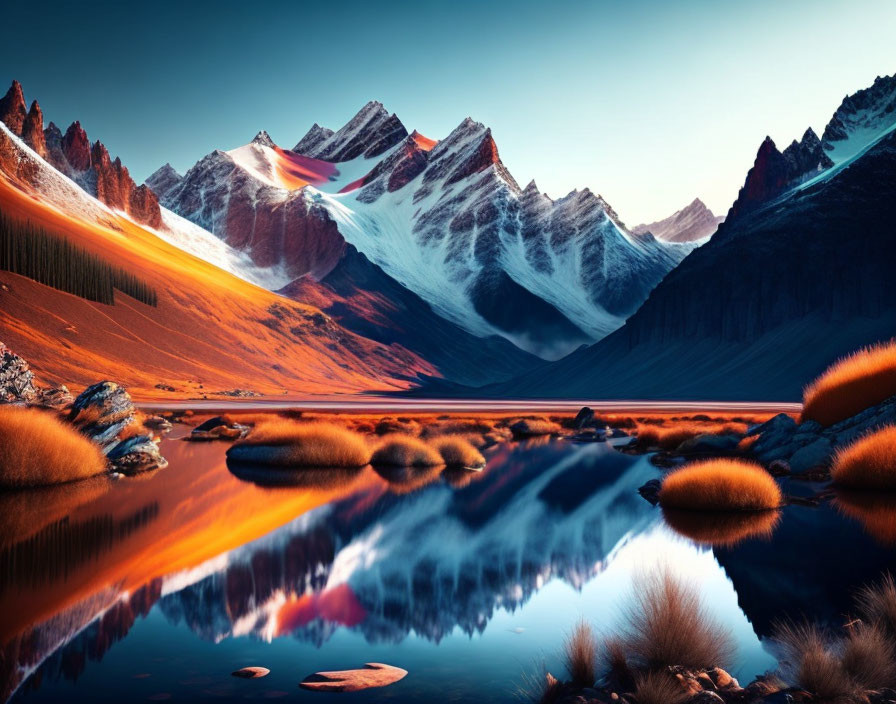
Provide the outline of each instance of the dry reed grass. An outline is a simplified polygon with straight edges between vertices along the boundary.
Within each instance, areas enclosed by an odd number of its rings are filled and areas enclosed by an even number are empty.
[[[682,704],[690,698],[683,688],[681,683],[667,670],[650,670],[635,675],[634,690],[635,701],[639,704]]]
[[[856,598],[856,607],[863,618],[888,636],[896,644],[896,581],[891,573],[886,573],[878,583],[864,587],[858,594]]]
[[[817,626],[807,623],[786,623],[776,626],[775,637],[783,651],[784,670],[789,674],[789,678],[821,701],[840,704],[855,701],[856,686],[843,665],[839,656],[835,651],[828,635]]]
[[[744,423],[726,422],[722,423],[708,422],[680,421],[667,426],[660,426],[652,424],[638,424],[636,428],[637,442],[641,448],[657,448],[669,451],[677,449],[683,442],[699,436],[709,434],[716,435],[727,434],[743,436],[749,427]]]
[[[564,661],[571,678],[572,683],[580,687],[590,687],[594,685],[596,678],[596,671],[597,655],[595,635],[590,625],[585,620],[580,620],[566,639],[564,647]]]
[[[630,660],[642,668],[653,669],[676,665],[694,669],[710,669],[714,667],[728,668],[736,647],[732,635],[706,611],[695,586],[684,582],[666,568],[639,576],[635,581],[634,602],[626,612],[627,625],[621,638]]]

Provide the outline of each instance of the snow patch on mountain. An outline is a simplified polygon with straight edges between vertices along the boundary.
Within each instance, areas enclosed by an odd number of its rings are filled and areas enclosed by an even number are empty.
[[[235,249],[211,233],[186,219],[163,207],[161,208],[163,227],[157,230],[148,229],[161,239],[237,277],[263,288],[274,291],[278,290],[289,283],[292,279],[283,266],[259,267],[254,264],[248,254]]]

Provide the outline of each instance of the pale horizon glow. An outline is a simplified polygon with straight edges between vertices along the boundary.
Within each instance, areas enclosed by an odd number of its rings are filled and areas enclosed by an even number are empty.
[[[4,11],[10,30],[0,48],[3,91],[14,77],[22,82],[28,102],[38,98],[46,118],[63,128],[76,119],[125,163],[138,183],[167,161],[182,173],[211,150],[239,147],[264,128],[279,145],[290,149],[314,122],[337,129],[369,100],[379,100],[411,130],[442,139],[467,116],[491,127],[502,158],[521,186],[532,179],[554,199],[586,187],[604,196],[628,226],[664,218],[699,197],[718,215],[727,212],[764,137],[769,134],[781,149],[811,126],[819,135],[844,96],[871,84],[876,76],[896,73],[896,4],[885,0],[706,1],[560,2],[395,2],[372,5],[348,0],[337,7],[300,3],[160,3],[151,7],[109,3],[48,4],[42,8],[40,36],[28,31],[34,10],[21,3]]]

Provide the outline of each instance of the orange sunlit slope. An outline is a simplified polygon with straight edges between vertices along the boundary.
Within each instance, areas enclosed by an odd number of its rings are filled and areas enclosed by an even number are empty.
[[[117,292],[115,306],[93,303],[7,272],[0,273],[0,339],[29,361],[43,383],[63,383],[78,387],[109,377],[124,384],[139,398],[178,398],[238,388],[284,397],[406,388],[416,373],[435,374],[435,368],[403,348],[376,343],[343,330],[316,309],[263,290],[186,253],[125,218],[109,214],[104,222],[90,222],[70,216],[47,204],[28,183],[0,171],[0,209],[11,217],[25,218],[53,232],[62,233],[78,245],[139,276],[158,290],[159,307],[150,307]],[[159,391],[157,384],[173,386],[176,392]]]

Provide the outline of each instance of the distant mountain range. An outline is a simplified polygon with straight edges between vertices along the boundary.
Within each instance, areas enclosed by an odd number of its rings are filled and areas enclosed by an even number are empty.
[[[896,287],[893,283],[893,264],[896,260],[896,76],[877,78],[872,86],[845,98],[819,139],[812,130],[780,152],[769,137],[763,142],[738,197],[726,219],[709,242],[692,253],[655,288],[640,309],[617,332],[597,344],[513,381],[490,388],[487,393],[499,395],[638,398],[795,400],[801,396],[802,387],[833,360],[864,345],[891,338],[896,332]]]
[[[590,190],[576,191],[556,201],[539,192],[534,182],[522,189],[501,161],[490,129],[467,118],[443,140],[437,141],[408,130],[378,102],[369,102],[341,129],[333,131],[315,124],[291,151],[277,146],[264,131],[244,147],[210,153],[181,177],[166,164],[146,181],[165,206],[251,256],[256,265],[268,267],[295,281],[303,277],[319,282],[339,267],[348,243],[379,271],[378,280],[396,282],[426,303],[435,315],[480,340],[501,336],[523,350],[552,359],[609,334],[634,312],[655,284],[690,251],[694,245],[668,244],[647,233],[638,235],[628,230],[610,206]],[[356,320],[357,316],[340,321],[354,329],[370,329],[371,320]],[[421,323],[415,335],[426,337],[428,325]],[[293,285],[290,290],[304,290],[308,285]],[[381,298],[381,289],[369,293]]]
[[[644,235],[649,232],[659,239],[671,242],[694,242],[706,239],[712,236],[725,218],[721,216],[715,216],[698,197],[687,206],[664,219],[653,223],[638,225],[631,231],[638,235]]]
[[[440,141],[410,131],[378,102],[370,102],[337,131],[314,124],[292,149],[280,148],[263,130],[247,145],[207,155],[181,176],[167,163],[138,187],[120,161],[74,123],[65,132],[44,120],[37,101],[27,106],[17,82],[0,102],[0,203],[3,213],[36,222],[130,269],[164,291],[157,311],[125,320],[118,304],[111,317],[129,336],[131,348],[108,352],[102,343],[108,323],[92,307],[55,322],[65,303],[22,283],[1,314],[13,332],[7,335],[38,366],[56,372],[50,351],[57,340],[32,326],[41,318],[99,370],[104,354],[121,357],[110,368],[126,369],[147,364],[161,383],[170,363],[198,389],[203,374],[195,358],[206,339],[238,339],[238,346],[213,345],[222,358],[214,379],[257,379],[265,389],[403,389],[422,385],[424,393],[573,397],[795,399],[804,383],[838,355],[893,334],[895,290],[891,285],[896,78],[887,77],[844,99],[820,138],[810,129],[782,151],[766,138],[724,223],[698,199],[663,220],[629,229],[604,198],[586,189],[552,200],[532,182],[522,189],[501,160],[490,129],[468,118]],[[229,311],[261,309],[247,317],[260,344],[247,343],[239,313],[222,316],[203,276],[228,292],[241,291],[255,303],[229,301]],[[177,336],[161,332],[175,309]],[[151,363],[137,340],[151,339]],[[292,324],[293,311],[311,327]]]

